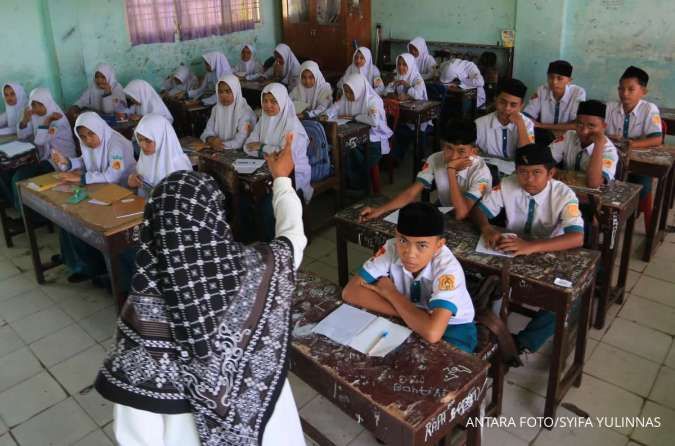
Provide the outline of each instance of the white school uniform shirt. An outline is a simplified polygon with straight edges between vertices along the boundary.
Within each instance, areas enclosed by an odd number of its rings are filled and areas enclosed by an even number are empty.
[[[558,163],[562,162],[565,170],[587,171],[590,160],[595,147],[594,142],[586,147],[582,147],[580,140],[576,131],[570,129],[562,136],[554,141],[550,146],[553,157]],[[617,163],[619,158],[617,149],[609,138],[605,138],[605,144],[603,149],[602,164],[602,175],[606,182],[612,181],[615,177]]]
[[[292,100],[306,103],[308,105],[305,111],[310,118],[314,118],[325,112],[332,103],[332,95],[333,93],[331,85],[325,79],[317,63],[313,61],[306,61],[300,67],[300,71],[301,75],[306,70],[310,71],[313,75],[315,79],[315,85],[311,88],[305,88],[300,81],[290,94]]]
[[[302,190],[305,202],[309,203],[313,194],[313,189],[311,185],[311,168],[307,154],[309,138],[302,124],[296,115],[294,106],[284,85],[279,83],[271,83],[266,86],[261,93],[261,101],[264,94],[271,93],[279,104],[280,112],[276,116],[270,117],[263,112],[253,131],[249,136],[244,145],[245,152],[251,156],[263,157],[259,150],[251,150],[246,147],[250,143],[262,143],[262,151],[269,154],[279,151],[283,146],[287,133],[294,133],[294,138],[292,144],[292,155],[295,167],[294,172],[296,190]]]
[[[662,134],[661,118],[658,107],[655,104],[641,99],[630,113],[626,114],[620,102],[607,102],[606,117],[607,128],[606,135],[618,135],[624,138],[633,138],[650,137]]]
[[[121,84],[117,82],[113,67],[107,64],[99,64],[96,68],[95,73],[101,73],[106,79],[108,83],[112,88],[111,93],[107,94],[96,86],[95,82],[88,87],[74,105],[80,108],[88,108],[106,114],[111,114],[119,110],[123,110],[127,104],[125,94]]]
[[[16,133],[18,133],[18,126],[25,110],[29,106],[28,97],[24,89],[19,83],[9,82],[2,85],[3,101],[4,99],[4,89],[9,86],[15,93],[17,101],[15,105],[8,105],[5,101],[5,112],[0,113],[0,128],[11,128]]]
[[[475,313],[472,301],[467,289],[463,269],[458,261],[447,246],[443,246],[427,265],[414,277],[402,264],[396,248],[396,239],[390,239],[358,270],[358,274],[366,283],[373,283],[381,277],[389,277],[394,283],[398,292],[407,296],[420,308],[430,311],[437,308],[447,309],[453,313],[447,325],[459,325],[473,322]]]
[[[502,125],[497,118],[496,112],[492,112],[475,120],[477,131],[477,139],[476,144],[483,153],[492,156],[511,160],[514,159],[515,153],[518,146],[518,131],[515,123],[509,123],[506,125]],[[526,116],[522,114],[528,134],[528,139],[532,144],[534,141],[534,123]]]
[[[476,88],[477,97],[477,107],[482,107],[486,101],[486,96],[484,88],[485,82],[481,72],[476,64],[470,61],[456,58],[454,58],[441,64],[439,71],[439,81],[445,85],[450,85],[456,78],[460,82],[459,87],[464,90]]]
[[[409,42],[407,46],[414,46],[418,51],[418,55],[415,59],[418,70],[423,79],[426,80],[430,79],[434,76],[434,72],[437,64],[433,56],[430,55],[427,46],[425,39],[421,37],[416,37]]]
[[[169,95],[173,96],[180,92],[188,93],[191,90],[198,88],[199,82],[190,69],[190,68],[184,65],[180,65],[173,74],[164,80],[162,87],[162,91],[167,91]],[[175,80],[180,80],[180,84]]]
[[[160,96],[148,82],[144,80],[137,79],[130,82],[124,89],[125,94],[134,99],[139,104],[129,107],[128,111],[143,116],[150,114],[158,114],[163,116],[171,123],[173,123],[173,117]]]
[[[379,68],[372,63],[372,54],[369,48],[365,47],[359,47],[353,52],[352,64],[348,67],[337,85],[337,89],[342,89],[343,83],[348,76],[354,74],[361,74],[368,80],[372,88],[378,95],[383,95],[385,87]],[[357,67],[354,61],[357,53],[361,53],[366,61],[362,67]]]
[[[233,73],[228,60],[222,52],[213,51],[202,54],[202,58],[210,67],[211,71],[206,73],[199,87],[194,90],[187,91],[189,98],[194,99],[199,98],[207,92],[214,91],[210,96],[202,99],[202,102],[207,105],[214,105],[217,101],[217,91],[215,91],[217,81],[225,75]]]
[[[227,84],[232,91],[234,96],[234,101],[230,106],[225,106],[218,102],[211,110],[211,114],[203,132],[200,138],[205,142],[210,137],[216,136],[223,141],[225,149],[242,149],[244,142],[252,131],[257,119],[255,113],[248,104],[243,96],[239,80],[234,74],[224,75],[218,83],[222,82]]]
[[[543,85],[539,86],[536,92],[530,99],[523,112],[525,114],[533,119],[545,124],[562,124],[572,122],[576,120],[579,103],[586,100],[586,93],[583,88],[572,84],[566,86],[565,91],[559,102],[555,100],[553,93],[547,85]]]
[[[425,188],[430,190],[435,182],[439,200],[443,206],[453,206],[447,169],[447,163],[444,158],[443,151],[435,153],[428,157],[422,168],[417,174],[416,181],[421,183]],[[486,163],[482,158],[475,156],[472,160],[472,164],[462,171],[456,172],[456,176],[460,191],[463,196],[477,202],[491,188],[492,180],[490,171]]]
[[[540,193],[531,196],[520,186],[515,174],[502,179],[500,184],[495,187],[482,198],[478,205],[488,218],[495,218],[504,207],[506,216],[506,229],[511,232],[535,236],[541,238],[550,238],[569,233],[584,233],[584,222],[580,212],[578,199],[573,191],[566,185],[560,181],[551,179]]]
[[[408,70],[405,75],[400,75],[397,70],[394,80],[385,88],[384,95],[393,94],[407,94],[415,100],[428,100],[428,96],[425,82],[418,70],[414,57],[408,53],[404,53],[396,57],[396,65],[398,66],[399,59],[403,59],[408,67]],[[420,130],[424,132],[429,125],[431,125],[431,121],[426,121],[420,125]],[[402,85],[396,85],[396,82],[401,80],[408,82],[409,88]],[[412,131],[416,127],[409,122],[407,125]]]
[[[244,48],[248,48],[251,53],[251,58],[247,61],[243,61],[240,56],[239,62],[237,64],[234,69],[235,74],[238,76],[243,77],[247,80],[252,80],[256,79],[262,75],[263,71],[262,64],[255,59],[256,51],[255,46],[249,43],[242,45],[240,55]]]
[[[381,98],[372,88],[369,81],[362,74],[351,74],[345,78],[344,83],[348,85],[353,90],[355,101],[348,101],[344,93],[339,100],[326,110],[326,114],[330,120],[342,115],[348,115],[353,116],[356,121],[366,124],[370,126],[369,139],[373,142],[380,142],[382,155],[390,152],[389,138],[393,135],[393,131],[388,127],[383,102]]]

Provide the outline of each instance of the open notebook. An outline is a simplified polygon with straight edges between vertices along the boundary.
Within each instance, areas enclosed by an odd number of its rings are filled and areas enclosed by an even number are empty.
[[[382,357],[394,350],[406,340],[411,333],[410,329],[347,304],[343,304],[335,310],[314,327],[313,332],[323,335],[340,344],[348,346],[368,356]]]
[[[7,143],[0,145],[0,156],[4,157],[9,158],[26,153],[34,149],[36,147],[32,144],[27,142],[19,141],[12,141]]]

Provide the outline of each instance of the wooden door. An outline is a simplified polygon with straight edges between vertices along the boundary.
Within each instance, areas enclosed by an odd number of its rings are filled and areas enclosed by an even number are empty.
[[[342,63],[341,52],[341,48],[345,45],[351,45],[345,35],[345,25],[344,21],[346,0],[313,0],[314,19],[313,23],[313,28],[310,32],[314,50],[313,55],[314,60],[319,64],[323,72],[332,71],[342,71],[347,67]]]
[[[312,28],[312,7],[311,9],[312,0],[282,0],[283,26],[283,41],[290,46],[296,56],[300,59],[308,57],[307,55],[311,50],[311,41],[308,37]]]

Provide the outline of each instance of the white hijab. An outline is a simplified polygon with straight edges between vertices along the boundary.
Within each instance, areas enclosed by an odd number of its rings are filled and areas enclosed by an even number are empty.
[[[293,77],[298,78],[300,75],[300,64],[298,60],[288,45],[281,43],[275,47],[274,51],[280,55],[284,61],[284,67],[281,82],[288,85]]]
[[[134,153],[132,143],[119,133],[111,128],[96,112],[86,112],[79,115],[75,123],[75,133],[80,143],[83,162],[88,172],[105,172],[108,164],[109,155],[113,146],[123,147],[128,154]],[[81,139],[76,129],[81,126],[85,127],[97,135],[102,143],[99,146],[93,149],[86,145]]]
[[[429,65],[435,65],[435,59],[429,53],[425,39],[421,37],[417,37],[409,42],[408,46],[414,46],[418,51],[418,56],[414,58],[419,71],[422,72],[426,72]]]
[[[345,78],[350,75],[355,74],[360,74],[364,76],[372,85],[374,79],[380,76],[380,72],[378,68],[372,63],[372,55],[370,50],[366,47],[360,47],[353,53],[352,63],[347,69],[344,76]],[[357,53],[361,53],[366,60],[365,64],[361,68],[357,67],[354,61]]]
[[[155,142],[155,153],[151,155],[145,155],[142,149],[137,165],[137,173],[142,177],[143,181],[149,184],[153,187],[173,172],[184,170],[192,171],[192,164],[184,152],[176,134],[170,122],[161,115],[155,114],[148,114],[143,117],[135,130],[135,138],[139,134]]]
[[[11,82],[3,84],[3,100],[4,98],[4,88],[8,87],[12,88],[15,93],[17,102],[16,105],[10,105],[5,102],[5,111],[7,119],[7,127],[11,128],[15,128],[20,121],[24,111],[28,105],[28,97],[23,87],[17,83]]]
[[[172,123],[173,121],[173,117],[161,98],[150,84],[144,80],[136,79],[138,80],[132,80],[124,89],[125,94],[133,98],[136,102],[140,104],[139,109],[139,114],[143,116],[150,114],[159,114],[163,116]]]
[[[178,84],[174,81],[173,83],[174,87],[182,91],[186,91],[190,89],[194,79],[194,75],[188,67],[184,65],[180,65],[175,71],[172,77],[176,79],[180,80],[181,84]]]
[[[256,69],[256,62],[255,58],[256,52],[255,48],[252,44],[248,43],[242,46],[240,53],[240,58],[236,68],[238,72],[248,74],[254,73]],[[241,52],[244,48],[248,48],[251,53],[251,57],[248,61],[244,61],[241,57]]]
[[[413,55],[409,53],[404,53],[396,57],[396,64],[396,73],[395,80],[402,80],[408,82],[411,87],[414,87],[418,82],[422,82],[424,85],[424,80],[421,75],[419,71]],[[399,59],[403,59],[406,64],[408,69],[405,75],[400,75],[398,71],[398,65]],[[426,100],[428,99],[426,87],[422,90],[424,91],[422,99]]]
[[[304,128],[296,115],[295,108],[289,97],[288,92],[285,86],[279,83],[272,83],[265,86],[261,94],[261,103],[264,94],[271,93],[279,104],[280,112],[275,116],[270,117],[266,113],[262,113],[259,124],[260,143],[267,144],[283,147],[283,142],[286,134],[290,132],[300,133],[306,135]]]
[[[214,78],[212,79],[217,80],[224,76],[224,75],[232,73],[232,70],[228,60],[222,52],[214,51],[205,53],[202,57],[208,64],[211,68]]]
[[[345,103],[345,112],[352,116],[356,116],[360,114],[367,114],[369,110],[369,105],[371,101],[379,102],[383,108],[383,102],[382,100],[372,87],[371,83],[362,74],[349,74],[344,80],[343,89],[344,85],[348,85],[354,94],[354,101],[347,100],[346,95],[343,95]]]
[[[216,85],[216,93],[218,90],[218,84],[223,83],[227,84],[232,91],[234,98],[234,102],[228,106],[224,106],[218,101],[215,106],[214,116],[215,118],[215,132],[224,140],[229,140],[235,137],[242,117],[250,117],[254,118],[255,114],[243,96],[239,80],[234,74],[228,74],[219,79]]]
[[[87,103],[97,110],[101,110],[103,106],[102,103],[102,97],[104,96],[105,92],[101,89],[93,82],[87,90]],[[119,85],[116,79],[115,70],[111,65],[102,63],[102,64],[97,65],[94,74],[101,73],[113,90]]]
[[[315,85],[311,88],[307,88],[303,86],[301,80],[296,87],[296,88],[300,94],[300,99],[309,105],[309,109],[316,108],[318,100],[327,96],[332,97],[332,87],[325,79],[317,63],[313,61],[305,61],[300,67],[300,71],[301,75],[306,70],[310,71],[313,75],[315,79]]]
[[[38,102],[42,104],[46,109],[46,113],[44,116],[32,115],[31,122],[34,136],[38,134],[39,129],[44,123],[46,118],[51,114],[56,112],[62,115],[60,119],[51,123],[50,126],[55,128],[56,132],[50,139],[50,143],[48,147],[39,146],[40,159],[49,159],[52,147],[57,148],[64,156],[73,157],[76,155],[75,144],[72,135],[72,130],[68,120],[64,112],[54,100],[49,89],[43,87],[39,87],[32,90],[29,97],[29,103]]]

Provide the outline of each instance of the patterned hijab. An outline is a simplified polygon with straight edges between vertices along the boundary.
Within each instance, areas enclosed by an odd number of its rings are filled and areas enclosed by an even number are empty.
[[[224,196],[210,176],[194,172],[176,172],[157,185],[146,205],[131,292],[121,311],[117,324],[116,344],[97,377],[96,388],[106,398],[117,403],[160,414],[192,413],[203,445],[259,445],[286,378],[290,337],[290,314],[294,285],[293,255],[290,242],[284,238],[247,247],[234,241],[225,217]]]

